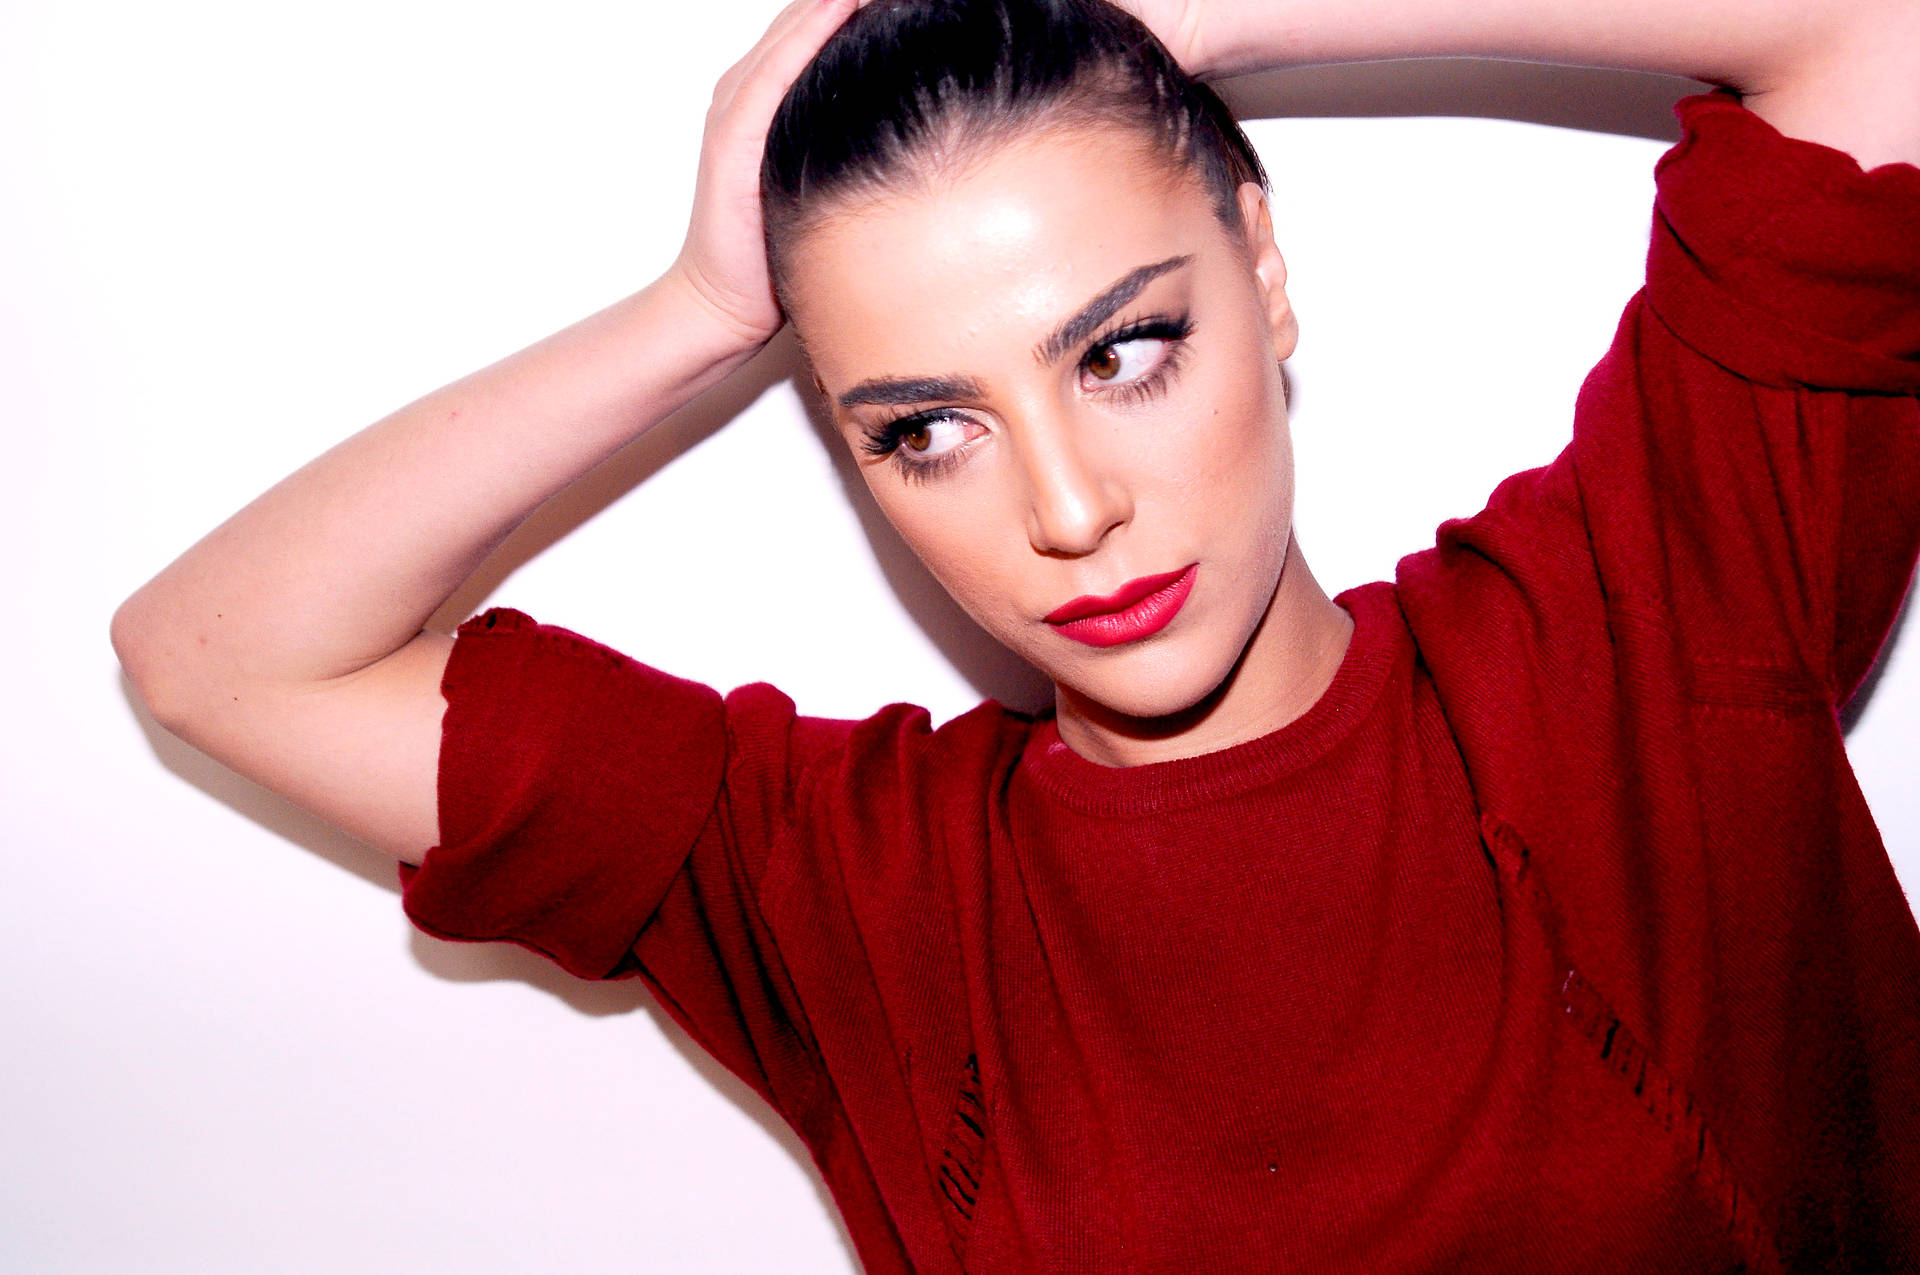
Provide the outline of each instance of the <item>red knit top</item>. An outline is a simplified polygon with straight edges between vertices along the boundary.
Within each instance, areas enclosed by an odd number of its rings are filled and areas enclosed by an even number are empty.
[[[1647,280],[1581,395],[1572,443],[1550,467],[1516,476],[1384,582],[1343,594],[1355,635],[1331,688],[1308,714],[1277,733],[1210,755],[1120,770],[1092,765],[1062,745],[1053,725],[986,704],[934,731],[922,710],[897,705],[859,723],[807,718],[763,684],[719,695],[506,609],[465,624],[446,672],[439,846],[404,876],[407,913],[429,933],[520,941],[585,977],[640,975],[687,1030],[789,1120],[814,1153],[870,1272],[1920,1270],[1920,938],[1846,761],[1836,717],[1885,639],[1920,545],[1920,168],[1861,169],[1841,153],[1782,136],[1722,95],[1682,104],[1686,138],[1662,160]]]

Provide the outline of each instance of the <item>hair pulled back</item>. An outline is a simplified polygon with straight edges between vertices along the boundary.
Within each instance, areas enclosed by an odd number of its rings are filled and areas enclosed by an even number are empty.
[[[827,43],[786,94],[771,126],[761,168],[761,193],[769,256],[776,281],[784,279],[784,250],[815,216],[846,196],[880,193],[929,163],[968,155],[1043,121],[1131,129],[1202,180],[1224,224],[1239,225],[1238,188],[1247,181],[1266,186],[1266,173],[1250,143],[1217,94],[1185,73],[1162,43],[1138,19],[1104,0],[875,0],[857,11]]]

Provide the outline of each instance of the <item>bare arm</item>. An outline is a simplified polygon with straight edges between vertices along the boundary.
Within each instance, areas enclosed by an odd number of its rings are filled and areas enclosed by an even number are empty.
[[[515,355],[439,390],[348,439],[277,485],[204,538],[126,601],[113,618],[113,642],[135,687],[162,724],[195,746],[375,845],[415,863],[438,840],[436,782],[442,702],[437,688],[453,639],[421,627],[496,545],[541,503],[750,357],[782,322],[765,274],[756,177],[766,127],[787,85],[856,2],[803,0],[783,13],[757,47],[721,81],[710,115],[692,229],[676,265],[654,285]]]
[[[1867,166],[1920,157],[1920,0],[1651,0],[1353,0],[1139,0],[1129,5],[1168,41],[1187,66],[1207,75],[1233,75],[1283,65],[1426,56],[1483,56],[1666,72],[1722,84],[1741,93],[1749,106],[1783,132],[1845,149]]]

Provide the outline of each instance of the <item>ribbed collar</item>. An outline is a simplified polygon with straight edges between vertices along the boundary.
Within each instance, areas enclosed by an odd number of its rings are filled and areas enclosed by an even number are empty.
[[[1052,801],[1086,814],[1114,816],[1139,815],[1216,801],[1281,778],[1320,757],[1353,731],[1378,699],[1389,672],[1412,647],[1391,585],[1379,582],[1352,589],[1335,599],[1354,619],[1354,633],[1333,682],[1308,712],[1277,731],[1216,752],[1130,767],[1108,767],[1083,759],[1061,740],[1051,714],[1036,723],[1020,761],[1019,774]]]

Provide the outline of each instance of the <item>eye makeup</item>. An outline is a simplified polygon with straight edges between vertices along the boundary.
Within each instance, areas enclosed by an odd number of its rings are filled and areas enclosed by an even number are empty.
[[[930,456],[919,455],[932,447],[931,431],[944,424],[963,429],[972,419],[954,409],[942,408],[907,415],[867,429],[860,447],[870,455],[883,458],[891,456],[909,481],[927,481],[957,464],[965,443],[961,442]],[[929,442],[915,446],[915,436],[926,436]]]
[[[1184,363],[1193,322],[1188,314],[1171,317],[1152,317],[1128,322],[1093,343],[1078,363],[1085,387],[1091,392],[1103,395],[1108,401],[1125,404],[1144,401],[1162,393]],[[1122,382],[1116,379],[1125,368],[1125,359],[1117,357],[1121,346],[1140,341],[1160,341],[1164,346],[1155,362],[1143,372]],[[1113,372],[1103,375],[1102,366],[1113,366]],[[1091,384],[1083,379],[1091,376]]]
[[[1163,392],[1185,364],[1193,323],[1189,313],[1126,320],[1089,343],[1074,368],[1083,391],[1098,400],[1117,405],[1130,405],[1150,400]],[[960,440],[928,456],[940,427],[963,429],[976,423],[963,411],[949,406],[908,414],[865,428],[860,449],[877,458],[891,457],[909,481],[926,481],[939,476],[961,462],[968,440]],[[1159,341],[1164,347],[1150,367],[1125,381],[1116,380],[1126,367],[1119,347],[1146,341]],[[1106,366],[1114,370],[1101,375]]]

